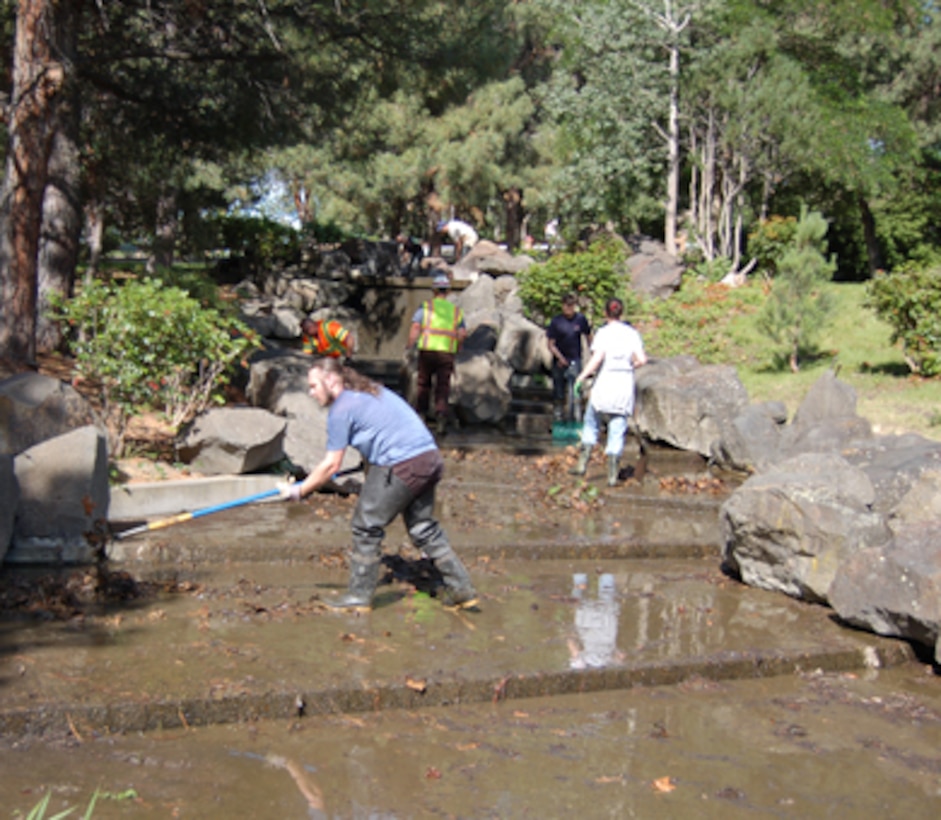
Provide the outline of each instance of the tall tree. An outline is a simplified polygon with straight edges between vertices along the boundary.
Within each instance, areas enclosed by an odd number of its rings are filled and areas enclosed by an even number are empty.
[[[15,33],[13,82],[8,119],[9,142],[4,180],[0,192],[0,357],[19,363],[33,363],[36,352],[37,260],[43,198],[55,129],[51,126],[57,97],[62,91],[70,68],[63,61],[64,50],[56,45],[65,32],[63,16],[70,10],[70,3],[47,0],[18,0]]]

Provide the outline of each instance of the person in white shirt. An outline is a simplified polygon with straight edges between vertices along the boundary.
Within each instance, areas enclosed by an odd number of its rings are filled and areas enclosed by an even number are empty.
[[[439,232],[447,235],[454,245],[455,249],[455,260],[459,260],[479,241],[479,235],[473,227],[464,221],[453,219],[438,222],[437,228]]]
[[[605,305],[606,324],[596,332],[591,345],[591,357],[575,381],[576,394],[580,393],[585,379],[597,372],[584,419],[578,464],[570,471],[577,475],[585,475],[593,447],[598,443],[600,423],[605,420],[607,427],[607,440],[605,450],[608,460],[608,486],[617,484],[620,457],[623,452],[629,417],[633,414],[635,389],[634,369],[647,363],[647,359],[640,333],[628,323],[622,321],[623,305],[620,299],[610,298]]]

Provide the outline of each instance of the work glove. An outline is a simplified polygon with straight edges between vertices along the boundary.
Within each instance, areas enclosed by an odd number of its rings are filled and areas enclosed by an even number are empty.
[[[301,482],[289,482],[286,481],[278,483],[277,488],[281,499],[287,501],[300,501],[301,497]]]
[[[576,380],[574,384],[573,392],[576,399],[581,398],[584,386],[582,380]]]

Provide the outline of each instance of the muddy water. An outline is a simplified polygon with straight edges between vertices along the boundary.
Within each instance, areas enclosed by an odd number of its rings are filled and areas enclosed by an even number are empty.
[[[325,496],[306,503],[235,510],[127,544],[122,565],[140,577],[172,575],[192,592],[89,610],[67,621],[0,620],[0,719],[14,727],[17,713],[29,715],[31,732],[6,732],[0,742],[0,817],[26,812],[51,790],[51,809],[85,808],[97,788],[101,793],[93,817],[378,818],[443,817],[935,818],[941,811],[941,686],[932,671],[893,649],[896,644],[839,628],[825,610],[736,584],[718,571],[716,512],[721,496],[675,491],[685,466],[655,460],[653,480],[590,494],[604,464],[583,483],[565,477],[565,463],[451,454],[439,510],[455,545],[467,559],[482,597],[481,612],[456,616],[398,577],[381,587],[376,610],[364,619],[326,614],[316,601],[342,587],[346,573],[334,555],[347,541],[351,500]],[[406,536],[393,526],[386,547],[394,554]],[[895,665],[877,669],[862,661],[882,657]]]
[[[110,737],[70,746],[5,750],[0,757],[0,795],[7,810],[27,810],[46,789],[54,789],[54,807],[85,806],[96,787],[107,794],[96,807],[95,817],[382,818],[436,817],[733,818],[938,818],[941,808],[941,700],[936,682],[920,667],[863,674],[782,676],[769,679],[715,683],[692,681],[680,686],[372,714],[278,721]]]

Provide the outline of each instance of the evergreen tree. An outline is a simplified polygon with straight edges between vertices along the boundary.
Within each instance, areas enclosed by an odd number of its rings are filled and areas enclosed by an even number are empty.
[[[825,325],[831,309],[830,301],[822,286],[831,279],[837,263],[824,255],[828,223],[819,212],[810,212],[803,206],[794,237],[776,264],[777,273],[773,281],[771,292],[759,316],[759,328],[773,341],[782,345],[785,359],[793,372],[798,372],[800,357],[813,353],[815,340]]]

